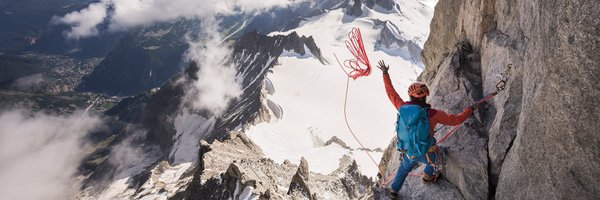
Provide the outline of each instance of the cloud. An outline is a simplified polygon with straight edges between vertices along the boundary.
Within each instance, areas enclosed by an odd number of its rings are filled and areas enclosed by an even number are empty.
[[[202,38],[187,39],[190,46],[186,54],[187,60],[196,62],[200,67],[198,74],[198,79],[186,93],[186,99],[194,108],[207,110],[217,115],[224,111],[229,102],[241,94],[240,80],[236,77],[236,71],[233,65],[227,63],[227,59],[231,54],[230,48],[222,43],[222,39],[218,31],[217,17],[245,13],[249,14],[261,12],[277,7],[285,7],[295,5],[307,0],[263,0],[259,1],[243,0],[102,0],[82,10],[70,13],[61,18],[55,18],[56,22],[70,25],[71,29],[66,33],[66,37],[77,39],[97,35],[99,24],[107,23],[109,31],[117,31],[139,26],[179,19],[197,19],[202,21]]]
[[[36,86],[39,85],[44,82],[44,78],[42,74],[40,72],[39,74],[35,74],[19,78],[14,81],[11,86],[12,87],[18,90],[23,91],[32,89]]]
[[[107,1],[103,1],[99,3],[92,3],[86,8],[80,11],[76,11],[68,14],[60,18],[54,17],[52,21],[56,24],[67,24],[71,26],[71,28],[66,34],[67,37],[73,39],[79,39],[98,35],[99,31],[97,28],[98,25],[104,21],[107,16],[108,10],[107,12],[108,6]]]
[[[63,116],[52,115],[40,113],[29,113],[22,110],[13,110],[0,113],[0,193],[3,199],[68,199],[70,194],[78,191],[78,185],[74,178],[85,151],[85,144],[82,137],[99,126],[101,121],[97,118],[83,115],[80,113]]]
[[[64,16],[55,18],[55,22],[71,26],[71,29],[65,33],[68,38],[77,39],[98,35],[98,26],[104,22],[108,22],[109,31],[117,31],[127,29],[133,27],[183,18],[190,19],[199,19],[210,18],[219,15],[231,15],[243,13],[254,13],[264,11],[271,8],[278,7],[284,7],[304,1],[305,0],[262,0],[258,1],[246,0],[103,0],[100,2],[91,4],[86,8],[80,11],[75,11]]]
[[[196,40],[188,38],[188,42],[191,46],[186,53],[187,60],[196,62],[200,68],[197,74],[198,79],[193,82],[191,87],[186,91],[185,100],[190,103],[196,109],[207,110],[216,115],[220,115],[227,107],[228,103],[233,99],[237,98],[242,92],[241,79],[236,76],[237,71],[231,62],[227,62],[232,52],[228,45],[222,43],[222,38],[217,31],[218,25],[217,20],[208,18],[202,21],[203,27],[203,38]]]
[[[124,140],[112,147],[110,156],[108,161],[115,167],[115,180],[139,174],[147,167],[156,162],[160,158],[161,152],[159,147],[155,145],[151,145],[145,146],[146,130],[133,130],[133,134],[125,138]]]

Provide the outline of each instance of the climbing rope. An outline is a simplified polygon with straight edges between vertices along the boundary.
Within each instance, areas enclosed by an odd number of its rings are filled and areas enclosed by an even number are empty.
[[[345,92],[344,105],[344,116],[346,125],[350,133],[357,142],[361,147],[370,159],[378,170],[379,173],[383,175],[383,171],[380,169],[378,164],[375,160],[371,155],[367,149],[358,138],[352,129],[349,123],[347,113],[347,106],[349,90],[350,79],[356,80],[357,78],[370,75],[371,71],[371,66],[363,44],[361,33],[359,28],[353,28],[348,34],[348,38],[345,42],[347,48],[354,57],[354,59],[345,60],[344,65],[341,64],[336,54],[334,53],[335,58],[343,72],[347,75],[347,79]],[[350,73],[346,71],[343,66],[350,69]],[[365,66],[364,68],[360,66],[361,62]]]
[[[351,128],[348,121],[347,112],[347,106],[348,96],[350,77],[348,77],[347,80],[345,93],[344,106],[344,116],[346,125],[351,134],[358,143],[362,148],[376,167],[381,174],[383,175],[382,171],[379,167],[378,163],[375,160],[371,155],[367,149],[360,141],[356,135]]]
[[[512,66],[512,64],[508,64],[504,71],[501,75],[501,77],[499,81],[496,85],[496,90],[482,99],[478,101],[469,107],[473,107],[478,105],[492,98],[505,89],[506,85],[506,81],[507,82],[510,75],[510,70]],[[453,134],[460,126],[460,124],[455,126],[449,131],[439,140],[436,143],[436,145],[439,144]]]
[[[344,66],[350,69],[350,72],[347,72],[342,68],[347,75],[355,80],[360,77],[370,75],[371,71],[371,66],[367,55],[364,46],[360,29],[354,27],[348,34],[348,38],[345,42],[347,48],[354,57],[353,59],[349,59],[344,61]],[[334,53],[335,58],[337,59],[337,57]],[[361,64],[366,67],[361,67]],[[338,64],[339,64],[339,60],[337,60]]]

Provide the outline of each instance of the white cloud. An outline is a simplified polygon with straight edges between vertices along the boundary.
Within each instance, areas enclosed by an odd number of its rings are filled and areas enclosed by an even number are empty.
[[[110,156],[108,161],[115,167],[115,180],[135,175],[140,173],[147,167],[158,160],[161,154],[159,146],[145,146],[144,142],[147,131],[141,130],[134,130],[133,134],[127,137],[121,142],[112,147]]]
[[[195,109],[202,109],[211,111],[214,115],[219,115],[224,111],[231,100],[238,97],[242,93],[241,84],[241,80],[236,78],[236,70],[231,63],[227,63],[227,59],[232,53],[230,48],[221,42],[222,39],[217,31],[218,23],[213,19],[203,20],[203,35],[206,37],[199,41],[189,40],[190,47],[186,53],[186,58],[190,61],[196,62],[200,68],[197,74],[198,80],[194,81],[191,88],[186,91],[186,101],[191,103]]]
[[[79,113],[66,116],[60,116],[37,113],[31,114],[18,110],[13,110],[0,113],[0,193],[3,199],[22,199],[26,200],[49,199],[68,199],[70,194],[78,191],[79,187],[74,178],[85,151],[85,145],[82,139],[86,134],[100,125],[100,120],[94,117],[84,116]]]
[[[201,66],[198,75],[199,79],[193,83],[193,87],[186,93],[186,98],[195,108],[208,110],[217,115],[224,111],[229,101],[239,96],[241,92],[240,81],[235,79],[236,71],[234,67],[226,63],[227,57],[231,55],[231,50],[221,43],[221,38],[218,32],[218,24],[215,19],[218,16],[224,16],[243,13],[257,13],[273,8],[291,6],[307,0],[262,0],[258,1],[248,0],[104,0],[100,2],[91,4],[88,8],[68,14],[61,18],[57,18],[55,21],[69,25],[73,28],[66,33],[67,37],[76,39],[98,35],[98,24],[107,23],[109,31],[118,31],[138,26],[173,20],[181,18],[202,20],[202,32],[205,37],[199,40],[189,39],[190,48],[186,54],[188,61],[194,61]]]
[[[80,11],[76,11],[68,14],[61,18],[53,18],[53,23],[59,23],[71,25],[71,29],[66,34],[67,37],[73,39],[79,39],[92,36],[96,36],[99,32],[97,26],[104,21],[107,16],[107,6],[106,1],[101,1],[103,2],[90,4],[88,7]]]
[[[241,13],[251,13],[260,12],[270,8],[288,6],[305,0],[262,0],[258,1],[250,0],[102,0],[101,2],[92,4],[83,10],[70,13],[61,18],[57,18],[55,21],[61,23],[66,24],[71,26],[71,30],[66,33],[67,37],[76,39],[94,36],[98,34],[97,26],[104,22],[108,22],[110,31],[116,31],[126,29],[137,26],[172,20],[180,18],[195,19],[199,19],[210,18],[219,15],[231,15]]]
[[[44,78],[42,74],[40,72],[39,74],[35,74],[19,78],[15,80],[11,86],[16,89],[21,91],[28,90],[33,88],[37,85],[42,84],[40,83],[44,82]]]

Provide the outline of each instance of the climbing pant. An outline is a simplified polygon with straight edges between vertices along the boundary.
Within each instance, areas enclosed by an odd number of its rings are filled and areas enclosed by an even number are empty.
[[[423,163],[425,164],[424,173],[429,176],[433,176],[435,171],[433,166],[430,164],[436,162],[436,152],[428,152],[428,153],[411,159],[405,153],[401,162],[401,165],[396,173],[393,181],[391,185],[392,190],[398,192],[402,186],[405,180],[409,173],[417,164],[417,162]],[[428,160],[429,157],[429,162]]]

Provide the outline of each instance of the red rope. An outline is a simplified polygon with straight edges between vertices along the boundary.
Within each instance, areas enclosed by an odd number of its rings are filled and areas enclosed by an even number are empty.
[[[371,68],[368,57],[364,48],[364,44],[362,40],[360,29],[354,27],[351,32],[348,33],[348,40],[345,42],[346,46],[355,59],[350,59],[345,61],[343,65],[352,70],[349,72],[346,71],[340,62],[335,52],[334,55],[338,64],[342,70],[348,76],[347,80],[345,93],[344,106],[344,116],[346,125],[350,133],[365,152],[383,177],[384,174],[380,168],[375,160],[367,150],[367,149],[358,138],[351,128],[348,121],[347,110],[347,105],[349,89],[350,78],[354,79],[354,80],[360,77],[370,75],[371,71]],[[366,66],[365,68],[360,67],[360,63]]]
[[[441,139],[436,142],[436,145],[442,142],[443,141],[447,138],[455,132],[453,131],[456,131],[460,125],[456,125],[458,126],[454,126],[450,131],[445,134],[447,135],[444,135]]]
[[[360,29],[354,27],[348,34],[348,38],[345,42],[347,48],[354,57],[354,59],[345,60],[343,65],[352,70],[349,73],[344,70],[348,76],[354,79],[354,80],[362,76],[366,76],[370,75],[371,71],[371,66],[367,55],[364,46]],[[367,67],[361,67],[361,64]]]
[[[490,99],[496,95],[498,94],[498,92],[494,92],[492,93],[486,97],[478,101],[470,107],[472,107],[478,105]]]
[[[456,126],[455,126],[448,132],[439,140],[436,143],[436,145],[439,144],[453,134],[460,126],[460,124]],[[497,92],[495,92],[478,101],[470,107],[472,107],[478,105],[490,99],[499,93]]]
[[[360,141],[356,135],[352,130],[349,124],[347,114],[347,106],[349,86],[350,78],[352,77],[348,77],[346,85],[345,95],[344,104],[344,116],[346,125],[351,134],[358,143],[362,148],[376,167],[381,175],[383,176],[384,174],[382,170],[380,169],[378,164],[375,160],[367,150],[366,148]]]
[[[392,181],[395,175],[395,173],[394,173],[390,176],[386,178],[384,173],[379,167],[379,165],[367,150],[367,149],[360,141],[349,125],[347,113],[347,105],[349,90],[349,85],[350,79],[350,75],[347,79],[345,94],[344,105],[344,116],[346,125],[349,131],[354,138],[368,156],[377,169],[380,174],[381,174],[382,178],[380,181],[380,187],[384,187]],[[423,174],[415,174],[411,173],[408,175],[415,176],[420,176]]]
[[[344,73],[349,77],[351,77],[349,73],[348,75],[348,72],[345,71],[335,53],[333,53],[335,58],[337,59],[335,60],[339,63],[338,64]]]

